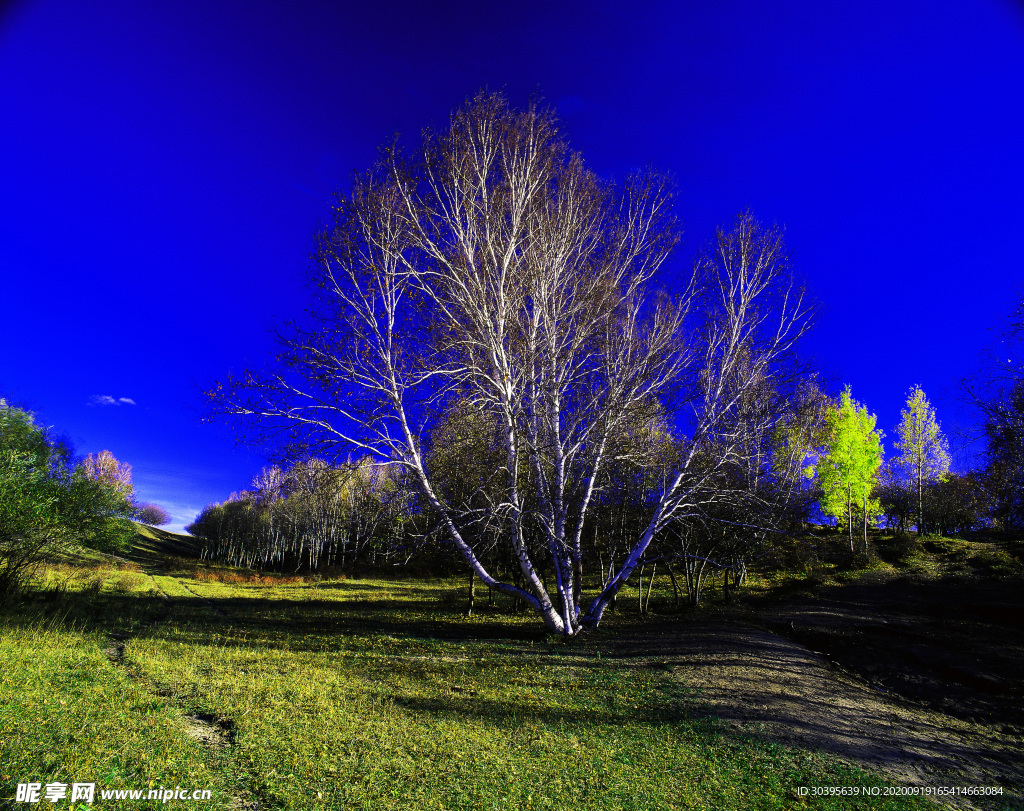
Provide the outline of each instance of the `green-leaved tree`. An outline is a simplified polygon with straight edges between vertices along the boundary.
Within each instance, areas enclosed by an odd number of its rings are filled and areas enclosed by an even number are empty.
[[[875,430],[876,416],[868,413],[866,408],[852,399],[850,387],[841,393],[839,405],[829,413],[826,451],[815,466],[822,494],[820,504],[823,513],[837,519],[844,518],[848,526],[851,552],[854,551],[853,528],[855,510],[859,507],[862,520],[865,553],[867,551],[867,523],[879,514],[879,502],[873,496],[882,462],[881,432]]]
[[[101,549],[119,549],[127,543],[132,533],[130,518],[134,509],[129,492],[109,486],[103,479],[89,476],[84,465],[72,467],[70,449],[51,438],[46,429],[37,425],[31,413],[9,405],[0,398],[0,604],[16,594],[28,573],[43,559],[80,545]]]
[[[912,482],[917,494],[917,527],[919,536],[924,534],[926,522],[924,512],[924,487],[930,483],[944,480],[950,464],[947,439],[942,432],[934,410],[920,386],[915,385],[908,394],[906,408],[901,411],[901,418],[897,431],[899,438],[894,446],[901,452],[898,461],[907,478]]]

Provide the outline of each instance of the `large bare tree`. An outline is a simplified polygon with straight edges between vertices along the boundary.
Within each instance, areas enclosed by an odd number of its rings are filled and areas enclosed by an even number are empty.
[[[499,95],[480,95],[455,112],[444,132],[425,132],[419,153],[406,157],[394,146],[338,200],[332,225],[322,233],[315,272],[317,300],[308,324],[291,324],[277,371],[228,381],[210,393],[216,411],[247,418],[264,429],[287,426],[316,453],[363,451],[384,463],[403,466],[444,532],[485,585],[530,604],[551,632],[570,635],[597,624],[656,536],[681,516],[698,514],[715,493],[716,472],[741,447],[721,431],[744,400],[746,388],[769,376],[808,325],[806,300],[790,278],[780,236],[744,215],[688,273],[663,277],[666,288],[653,286],[678,238],[665,181],[654,175],[636,176],[620,189],[597,178],[562,139],[552,113],[533,106],[517,112]],[[685,436],[649,502],[644,524],[615,568],[603,574],[600,591],[584,606],[582,584],[585,569],[584,528],[607,469],[627,433],[667,414],[674,414]],[[477,410],[492,433],[498,466],[470,499],[447,499],[430,466],[430,428],[454,404]],[[473,550],[475,537],[506,543],[521,573],[518,585],[496,579]]]

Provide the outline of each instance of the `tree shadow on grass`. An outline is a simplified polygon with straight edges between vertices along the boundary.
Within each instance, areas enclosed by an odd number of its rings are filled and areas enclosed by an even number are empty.
[[[180,634],[194,643],[206,636],[217,636],[219,645],[284,647],[294,650],[324,651],[350,637],[385,636],[400,639],[453,643],[472,642],[535,642],[546,638],[541,622],[494,614],[466,619],[460,610],[446,606],[436,598],[419,600],[377,600],[327,601],[263,598],[182,596],[170,598],[154,595],[105,593],[97,594],[71,593],[58,596],[40,592],[7,617],[8,622],[44,621],[52,627],[107,633],[129,633],[137,638],[155,635],[172,640]]]
[[[324,581],[318,582],[316,588],[325,591],[370,591],[408,593],[418,591],[437,593],[438,589],[446,591],[452,591],[456,588],[448,584],[435,586],[431,585],[420,586],[412,584],[408,581],[371,581],[352,578],[352,579]],[[465,593],[464,587],[461,591]]]
[[[687,707],[646,706],[637,708],[603,708],[592,706],[584,708],[545,706],[540,702],[498,700],[467,695],[439,696],[425,696],[396,692],[389,696],[388,701],[395,706],[414,714],[427,714],[441,720],[456,718],[463,720],[481,721],[505,727],[513,736],[531,733],[531,724],[563,728],[577,725],[583,728],[591,728],[595,725],[606,727],[619,727],[626,724],[660,726],[683,723],[698,725],[708,733],[728,733],[727,729],[697,706]]]
[[[287,641],[289,647],[322,650],[335,638],[382,636],[423,641],[465,642],[538,640],[545,638],[542,625],[494,616],[472,619],[465,618],[460,611],[449,611],[436,600],[405,600],[401,601],[367,600],[344,602],[296,602],[267,599],[225,598],[216,602],[225,615],[225,625],[254,639]]]

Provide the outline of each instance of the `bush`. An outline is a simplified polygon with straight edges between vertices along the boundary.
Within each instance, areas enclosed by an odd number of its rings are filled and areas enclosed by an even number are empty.
[[[236,585],[242,584],[272,586],[291,585],[309,582],[309,578],[303,576],[266,573],[250,572],[226,569],[208,569],[195,571],[193,579],[200,582]]]

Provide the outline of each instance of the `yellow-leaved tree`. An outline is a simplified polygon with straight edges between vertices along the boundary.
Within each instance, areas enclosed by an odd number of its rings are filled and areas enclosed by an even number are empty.
[[[925,533],[925,524],[923,491],[927,484],[944,480],[948,472],[950,461],[947,439],[942,432],[933,408],[919,385],[915,385],[908,394],[906,406],[901,412],[901,418],[897,431],[899,438],[895,445],[900,452],[898,463],[907,478],[912,482],[917,494],[917,527],[919,536]]]
[[[879,501],[873,497],[883,456],[880,431],[875,430],[877,418],[853,399],[848,385],[841,394],[839,404],[829,413],[826,451],[818,461],[816,469],[822,493],[820,504],[823,513],[836,519],[844,518],[848,525],[851,552],[855,551],[853,537],[854,512],[859,508],[862,518],[864,551],[867,552],[867,525],[881,514]]]

